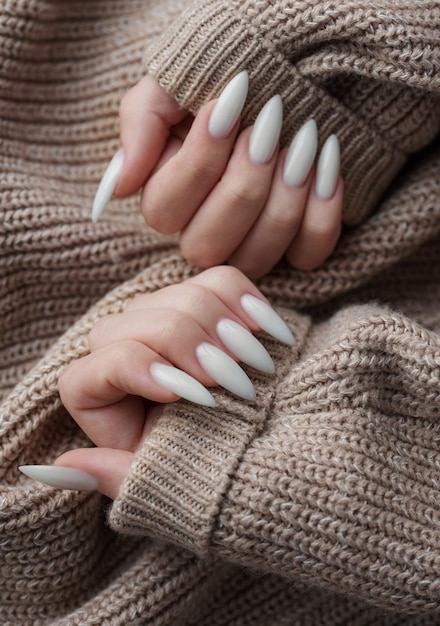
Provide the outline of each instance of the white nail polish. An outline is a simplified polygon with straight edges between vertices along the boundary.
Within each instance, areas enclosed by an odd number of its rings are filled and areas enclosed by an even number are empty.
[[[316,123],[312,118],[301,127],[293,139],[289,148],[284,165],[283,179],[286,184],[292,187],[299,187],[304,184],[309,174],[316,156],[318,141],[318,135]]]
[[[210,392],[197,380],[185,372],[172,366],[166,364],[155,362],[150,367],[150,373],[157,384],[183,398],[190,401],[203,406],[215,407],[216,403],[214,398]]]
[[[111,198],[123,168],[124,160],[123,151],[121,147],[115,154],[106,169],[101,180],[94,198],[91,217],[93,222],[97,222],[103,211]]]
[[[251,161],[257,164],[265,164],[272,158],[278,142],[282,126],[283,115],[282,100],[280,96],[276,95],[269,100],[260,112],[254,124],[249,142],[249,153]]]
[[[340,150],[338,138],[333,133],[326,141],[321,151],[317,166],[316,185],[316,193],[321,200],[327,200],[331,198],[335,192],[340,170]]]
[[[280,341],[289,345],[293,345],[295,341],[293,336],[287,325],[273,308],[265,302],[250,294],[244,294],[241,299],[241,305],[248,315],[267,333]]]
[[[269,354],[262,344],[250,332],[234,321],[227,319],[221,319],[217,325],[217,334],[225,346],[238,358],[245,363],[254,368],[267,373],[274,373],[275,369],[273,362]]]
[[[22,473],[35,480],[56,488],[83,491],[90,491],[98,489],[98,482],[96,478],[85,471],[74,468],[46,465],[25,465],[18,468]]]
[[[241,113],[245,103],[248,91],[249,83],[248,73],[244,71],[234,77],[226,86],[220,95],[210,117],[208,128],[211,135],[216,138],[223,138],[227,136],[235,125]]]
[[[202,343],[197,347],[196,352],[197,358],[204,371],[220,385],[229,391],[247,400],[256,400],[256,394],[253,386],[249,378],[236,362],[218,348],[208,343]]]

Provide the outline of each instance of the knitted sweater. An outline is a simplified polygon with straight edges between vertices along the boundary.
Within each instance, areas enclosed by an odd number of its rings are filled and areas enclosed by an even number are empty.
[[[193,3],[183,0],[17,0],[0,4],[0,211],[0,395],[0,623],[5,626],[80,625],[240,625],[385,626],[440,624],[440,149],[440,6],[438,0],[197,0]],[[118,104],[123,93],[147,70],[185,106],[195,112],[241,69],[249,70],[251,87],[243,122],[249,125],[270,95],[281,93],[285,111],[282,142],[285,146],[306,119],[316,118],[322,142],[333,131],[340,139],[345,186],[344,231],[333,257],[314,272],[299,272],[282,263],[258,283],[289,324],[296,341],[292,348],[260,335],[277,365],[274,377],[248,371],[257,391],[256,403],[246,403],[217,388],[217,408],[208,410],[181,400],[169,406],[142,446],[113,504],[98,494],[57,490],[31,481],[17,471],[20,464],[51,463],[61,452],[89,444],[60,403],[56,381],[64,365],[87,352],[86,334],[99,316],[122,310],[133,295],[171,285],[198,271],[180,257],[174,238],[152,233],[138,213],[138,197],[112,202],[97,225],[90,222],[90,206],[101,172],[118,145]]]

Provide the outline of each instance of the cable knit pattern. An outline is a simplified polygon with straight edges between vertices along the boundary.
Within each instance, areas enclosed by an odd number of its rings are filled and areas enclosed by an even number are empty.
[[[440,464],[440,286],[439,3],[433,0],[380,2],[177,0],[17,0],[0,6],[0,129],[2,141],[0,176],[0,401],[0,624],[7,626],[139,625],[172,626],[304,625],[324,626],[436,626],[440,620],[439,468]],[[334,130],[340,137],[348,194],[344,211],[347,224],[335,253],[321,268],[307,274],[281,264],[259,284],[288,322],[297,341],[291,349],[260,333],[277,366],[273,378],[248,370],[258,393],[255,405],[242,402],[216,389],[217,409],[202,409],[182,400],[171,405],[140,449],[113,505],[97,494],[61,491],[31,481],[17,470],[18,464],[51,463],[63,450],[90,445],[61,405],[56,383],[63,366],[87,352],[87,332],[100,316],[121,311],[133,296],[179,282],[198,271],[181,259],[174,239],[151,233],[138,214],[138,198],[111,202],[98,224],[89,222],[92,198],[103,169],[118,145],[118,105],[122,95],[147,69],[193,111],[216,94],[239,69],[248,68],[252,87],[243,121],[249,124],[272,93],[281,92],[285,105],[284,143],[313,114],[319,122],[321,141]]]

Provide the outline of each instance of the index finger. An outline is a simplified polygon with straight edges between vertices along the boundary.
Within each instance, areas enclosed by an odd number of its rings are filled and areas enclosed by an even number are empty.
[[[170,132],[171,127],[179,123],[188,115],[188,111],[180,106],[160,85],[153,77],[147,75],[125,94],[121,101],[120,110],[120,138],[124,156],[124,164],[114,192],[114,196],[128,196],[138,191],[144,184],[160,158]]]

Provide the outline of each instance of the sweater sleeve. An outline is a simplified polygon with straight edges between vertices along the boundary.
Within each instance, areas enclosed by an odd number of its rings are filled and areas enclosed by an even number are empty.
[[[350,225],[360,222],[371,212],[410,154],[422,149],[432,141],[440,127],[440,79],[439,12],[436,2],[414,3],[409,0],[365,3],[359,0],[337,3],[314,0],[295,1],[283,0],[204,0],[190,6],[163,36],[147,51],[145,67],[180,103],[194,112],[206,101],[216,96],[234,74],[247,68],[251,81],[248,103],[243,116],[244,125],[252,123],[265,101],[273,94],[280,93],[283,99],[285,115],[282,142],[286,146],[302,124],[312,116],[319,127],[321,144],[332,133],[336,133],[341,143],[342,171],[345,182],[344,222]]]
[[[121,533],[147,535],[183,546],[205,558],[211,552],[240,565],[280,575],[361,598],[373,604],[401,611],[432,611],[440,609],[440,548],[438,490],[440,482],[439,410],[440,384],[440,339],[402,316],[375,306],[346,308],[329,321],[315,327],[307,317],[283,310],[297,341],[293,349],[269,341],[267,346],[277,363],[277,378],[253,377],[259,393],[256,405],[247,405],[225,396],[218,396],[218,410],[196,408],[182,402],[170,407],[140,451],[113,507],[110,519],[112,527]]]

